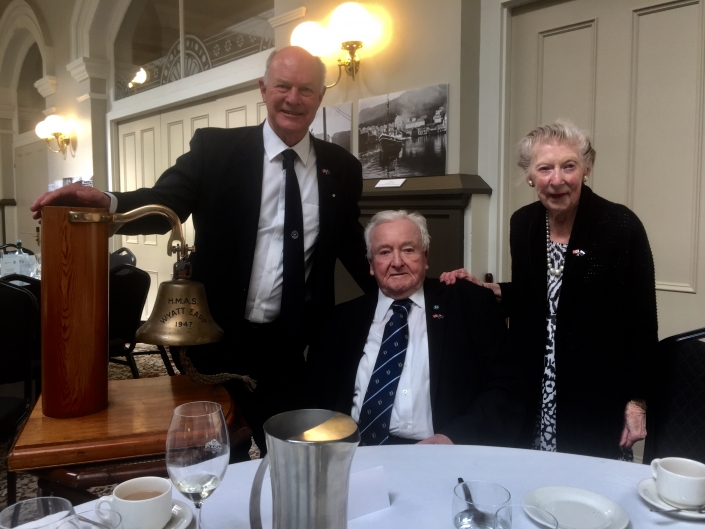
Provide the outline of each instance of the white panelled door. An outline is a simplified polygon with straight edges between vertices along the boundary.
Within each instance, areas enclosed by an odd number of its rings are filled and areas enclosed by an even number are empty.
[[[660,338],[705,326],[705,195],[705,187],[702,183],[704,106],[703,65],[704,10],[702,0],[655,1],[651,0],[576,0],[568,2],[537,2],[513,9],[511,19],[509,63],[509,99],[506,171],[503,188],[504,231],[502,235],[504,280],[509,279],[509,218],[512,212],[537,198],[519,175],[514,148],[520,138],[536,125],[566,117],[591,133],[598,158],[589,184],[603,198],[629,206],[644,223],[655,257]]]
[[[28,208],[40,195],[47,191],[48,171],[48,162],[47,157],[49,152],[43,140],[14,148],[18,236],[24,247],[29,249],[36,253],[40,252],[40,246],[36,239],[36,228],[41,225],[32,218],[32,213]],[[8,232],[8,243],[15,243]]]
[[[120,191],[128,191],[143,187],[152,187],[163,171],[175,164],[178,157],[189,150],[189,142],[197,129],[205,127],[233,128],[258,124],[261,113],[261,94],[257,89],[246,92],[228,96],[140,119],[122,123],[118,126],[120,178]],[[122,236],[122,246],[129,248],[136,256],[137,266],[150,274],[152,281],[143,317],[147,318],[153,307],[158,286],[161,282],[170,280],[175,257],[168,257],[166,247],[169,235]],[[187,244],[194,245],[195,235],[190,217],[183,227]]]

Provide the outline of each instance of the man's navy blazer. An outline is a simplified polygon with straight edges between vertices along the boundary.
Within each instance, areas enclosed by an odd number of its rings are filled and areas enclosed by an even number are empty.
[[[521,428],[523,417],[523,407],[518,398],[518,372],[505,344],[506,327],[492,291],[462,280],[454,285],[446,285],[435,279],[425,278],[424,293],[429,354],[430,395],[434,433],[446,434],[455,444],[480,444],[506,446],[513,444]],[[320,351],[314,351],[315,375],[322,382],[317,405],[347,414],[351,412],[356,374],[377,305],[378,292],[374,291],[349,302],[337,306]]]
[[[261,201],[264,156],[263,125],[231,129],[206,128],[197,130],[190,143],[190,151],[179,157],[175,165],[164,172],[153,188],[144,188],[124,193],[115,193],[118,203],[118,212],[125,212],[146,204],[162,204],[174,210],[183,222],[192,214],[195,228],[195,251],[192,255],[193,280],[203,282],[213,318],[225,330],[224,341],[207,348],[208,354],[220,357],[212,369],[192,355],[196,367],[206,372],[238,365],[224,366],[222,352],[229,358],[233,357],[231,348],[238,345],[229,340],[243,320],[256,243]],[[329,314],[334,304],[334,273],[336,258],[340,259],[357,282],[366,290],[375,287],[369,272],[358,204],[362,189],[361,164],[356,158],[339,146],[311,137],[317,160],[317,173],[319,196],[319,234],[313,257],[313,266],[306,286],[310,301],[307,305],[307,323],[319,320]],[[170,228],[164,218],[151,216],[129,223],[120,230],[120,234],[166,233]]]

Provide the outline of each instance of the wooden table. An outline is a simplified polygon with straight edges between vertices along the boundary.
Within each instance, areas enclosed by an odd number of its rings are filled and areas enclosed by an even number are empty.
[[[62,495],[78,494],[73,497],[85,501],[93,496],[84,490],[89,487],[115,483],[141,475],[165,474],[164,456],[167,432],[174,408],[184,403],[202,400],[218,402],[222,407],[228,423],[232,424],[235,407],[225,389],[219,386],[194,383],[187,376],[175,376],[114,381],[108,383],[108,407],[100,412],[79,418],[61,419],[48,418],[43,415],[41,397],[7,456],[8,472],[28,472],[40,476],[40,492],[55,493],[58,487]],[[231,428],[232,446],[243,436],[249,437],[249,432]]]

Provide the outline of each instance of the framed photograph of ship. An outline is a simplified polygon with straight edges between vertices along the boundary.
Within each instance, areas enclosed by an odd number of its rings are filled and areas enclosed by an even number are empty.
[[[310,129],[311,132],[315,137],[341,146],[350,152],[352,148],[352,123],[351,119],[352,111],[352,102],[335,105],[319,108]]]
[[[358,137],[359,157],[363,167],[363,178],[401,178],[419,176],[434,176],[446,174],[448,83],[363,99],[359,101]]]

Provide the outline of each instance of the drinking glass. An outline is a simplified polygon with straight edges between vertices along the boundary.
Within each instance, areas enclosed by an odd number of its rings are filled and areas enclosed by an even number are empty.
[[[558,529],[558,523],[555,517],[548,512],[540,508],[528,505],[526,506],[519,504],[513,504],[502,507],[497,511],[496,516],[495,529],[513,529],[536,528],[541,527],[549,529]]]
[[[109,509],[99,509],[94,509],[76,513],[77,519],[75,523],[78,529],[122,529],[122,520],[120,514],[113,510]]]
[[[11,529],[26,525],[34,529],[57,529],[65,523],[74,519],[75,513],[71,503],[66,499],[58,497],[38,497],[13,504],[0,512],[0,529]]]
[[[166,457],[167,470],[174,486],[188,499],[194,502],[197,512],[197,529],[201,528],[201,508],[203,501],[211,495],[222,480],[229,462],[229,436],[221,406],[215,402],[200,401],[181,405],[174,410],[167,436]]]
[[[452,519],[455,529],[495,529],[495,513],[502,507],[508,504],[511,498],[509,491],[498,484],[481,481],[468,481],[457,484],[454,489],[452,508]]]

